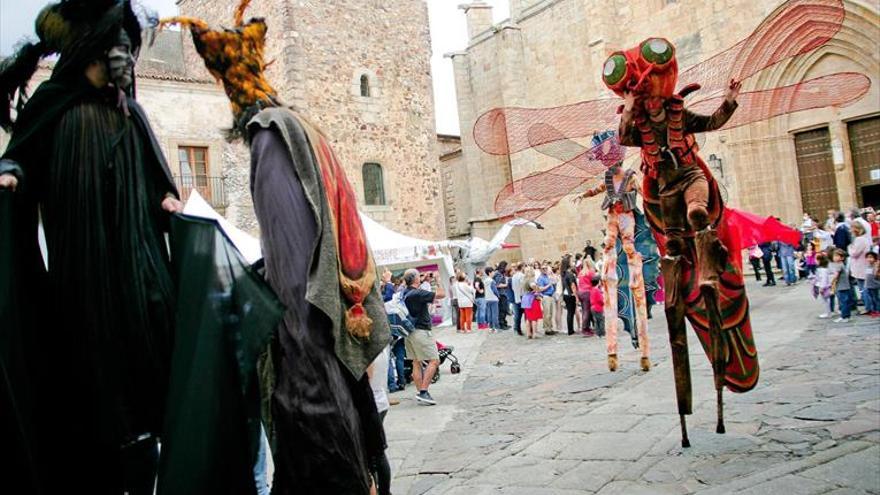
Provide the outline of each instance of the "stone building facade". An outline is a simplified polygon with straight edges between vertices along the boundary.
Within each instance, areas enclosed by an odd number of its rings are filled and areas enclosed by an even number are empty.
[[[464,165],[460,137],[453,135],[438,134],[437,138],[439,154],[443,205],[445,214],[446,238],[453,239],[467,237],[470,232],[468,218],[461,215],[457,210],[457,205],[466,204],[469,200],[468,189],[461,187],[456,187],[458,181],[462,180],[461,170]]]
[[[470,39],[466,50],[446,55],[453,59],[462,137],[462,165],[451,179],[457,192],[454,207],[459,223],[466,219],[474,235],[485,237],[495,231],[498,223],[493,206],[495,194],[507,183],[560,163],[530,150],[504,158],[485,154],[475,146],[472,131],[476,118],[493,107],[553,107],[611,95],[601,80],[601,67],[610,52],[631,47],[649,36],[664,36],[676,45],[681,69],[706,59],[748,36],[763,19],[781,5],[783,1],[718,0],[510,0],[510,19],[493,26],[491,7],[479,0],[460,6],[466,14]],[[856,104],[797,113],[727,131],[707,134],[700,153],[713,166],[730,204],[760,214],[774,214],[791,223],[799,222],[804,210],[824,218],[824,208],[842,208],[880,202],[880,26],[877,3],[865,0],[845,0],[846,18],[839,34],[826,45],[806,55],[783,62],[746,82],[745,91],[786,85],[833,72],[852,71],[866,74],[873,82],[869,93]],[[522,229],[513,233],[511,242],[521,243],[522,251],[512,256],[555,258],[561,252],[581,249],[586,239],[601,240],[602,221],[598,198],[574,206],[568,196],[539,219],[547,230]],[[629,165],[637,168],[636,156]]]
[[[425,0],[407,0],[400,2],[337,0],[330,2],[311,0],[253,0],[247,15],[265,17],[268,27],[266,60],[273,60],[267,75],[283,100],[317,125],[328,135],[359,197],[359,202],[364,212],[387,227],[411,235],[429,238],[442,237],[445,230],[429,60],[431,55],[427,8]],[[237,0],[178,0],[179,13],[204,19],[215,26],[230,25]],[[188,66],[202,68],[202,64],[192,49],[188,33],[182,33]],[[240,165],[246,172],[248,164],[244,160]]]

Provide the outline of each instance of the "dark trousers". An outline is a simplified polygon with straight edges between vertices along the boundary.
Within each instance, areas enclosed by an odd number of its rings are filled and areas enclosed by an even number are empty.
[[[597,312],[590,312],[593,320],[593,327],[596,334],[601,337],[605,335],[604,320],[604,314],[601,312]]]
[[[571,336],[574,332],[574,320],[576,308],[576,298],[574,295],[564,294],[563,299],[565,305],[566,311],[566,315],[567,333]]]
[[[381,458],[379,458],[374,468],[374,477],[376,480],[378,495],[390,495],[391,477],[391,468],[386,453],[383,451]],[[384,425],[384,419],[388,410],[379,413],[381,421]]]
[[[405,339],[399,338],[394,343],[391,348],[390,356],[391,360],[388,377],[388,385],[389,391],[392,391],[405,388],[406,381],[405,374]],[[396,383],[392,378],[394,371],[396,371]]]
[[[763,263],[766,277],[768,278],[766,283],[771,284],[776,284],[774,275],[772,271],[772,267],[771,263],[772,259],[771,257],[763,257]]]
[[[840,317],[846,319],[850,317],[852,308],[853,308],[851,290],[841,290],[836,293],[839,302],[840,312]]]
[[[518,302],[513,304],[514,316],[514,329],[517,334],[521,334],[522,332],[521,327],[521,323],[523,315],[523,311],[521,306]]]
[[[578,298],[581,304],[582,312],[582,316],[581,331],[586,332],[590,331],[592,318],[590,306],[590,291],[578,292]]]
[[[756,281],[761,281],[761,277],[760,273],[761,269],[761,259],[759,258],[750,258],[750,262],[753,268],[755,275]]]
[[[507,319],[509,311],[509,302],[507,296],[503,295],[499,295],[499,329],[507,329],[508,327]]]

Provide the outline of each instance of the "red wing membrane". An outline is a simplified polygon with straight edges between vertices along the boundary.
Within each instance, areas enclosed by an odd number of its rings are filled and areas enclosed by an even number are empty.
[[[825,44],[837,34],[845,18],[845,10],[842,0],[790,0],[778,9],[776,13],[762,22],[750,36],[728,49],[703,62],[682,71],[679,77],[679,88],[692,83],[700,84],[702,88],[700,95],[710,97],[726,88],[731,78],[742,81],[764,69],[784,60],[809,52]]]
[[[478,118],[475,124],[473,133],[476,144],[486,153],[496,155],[506,155],[515,153],[528,148],[546,144],[554,140],[584,137],[590,136],[599,130],[617,127],[616,111],[621,102],[618,98],[609,98],[582,102],[564,106],[549,108],[497,108],[490,110]],[[546,134],[541,128],[545,124],[554,131]]]
[[[767,90],[744,93],[738,97],[739,108],[722,129],[729,129],[789,113],[829,106],[845,106],[858,100],[866,94],[870,87],[870,79],[863,74],[848,72],[819,77],[791,85]],[[719,96],[689,105],[688,109],[696,113],[711,114],[721,103],[723,97]]]
[[[554,206],[564,197],[589,180],[604,172],[610,164],[623,160],[628,152],[636,149],[621,146],[615,135],[591,148],[584,148],[582,153],[569,160],[546,171],[534,174],[512,182],[503,188],[496,197],[495,204],[496,213],[502,218],[518,217],[535,220],[550,208]]]

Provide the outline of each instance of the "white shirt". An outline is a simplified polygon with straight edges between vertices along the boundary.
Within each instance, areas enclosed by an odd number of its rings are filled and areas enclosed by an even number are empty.
[[[486,302],[496,302],[499,300],[491,288],[495,281],[490,277],[488,276],[483,279],[484,289],[485,287],[484,294]]]
[[[455,285],[458,297],[458,304],[460,308],[468,308],[473,307],[475,298],[475,290],[472,285],[465,281],[466,282],[456,282]]]
[[[388,410],[390,407],[387,390],[389,354],[389,346],[386,346],[378,356],[372,361],[372,374],[369,380],[378,412],[381,413]]]
[[[523,272],[519,271],[514,273],[511,282],[514,294],[515,303],[519,304],[521,301],[524,289],[523,284],[525,276]]]

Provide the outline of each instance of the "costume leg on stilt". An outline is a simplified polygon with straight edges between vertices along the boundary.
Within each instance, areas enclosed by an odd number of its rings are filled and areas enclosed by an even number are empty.
[[[725,428],[723,420],[723,390],[725,379],[726,358],[724,354],[727,344],[720,311],[718,281],[721,272],[726,261],[727,251],[721,243],[713,229],[706,227],[696,233],[696,242],[699,270],[699,277],[700,291],[706,307],[709,322],[710,348],[710,357],[712,364],[716,391],[717,411],[717,420],[716,433],[725,433]]]
[[[670,237],[667,243],[667,255],[661,261],[661,271],[664,278],[665,288],[665,308],[675,381],[678,411],[680,416],[682,439],[682,447],[690,447],[687,431],[685,415],[692,414],[692,393],[688,346],[685,321],[685,305],[680,285],[684,261],[683,254],[683,241],[679,238]]]
[[[638,336],[640,355],[640,366],[643,371],[649,371],[651,366],[650,359],[650,345],[647,332],[647,307],[641,256],[635,249],[634,240],[635,220],[632,213],[619,215],[619,219],[623,249],[626,254],[629,271],[629,286],[632,296],[634,307],[635,324]]]
[[[604,306],[606,347],[609,371],[616,371],[618,366],[617,355],[617,341],[618,319],[617,297],[618,287],[616,242],[619,230],[618,215],[613,212],[609,212],[605,242],[603,273]]]

